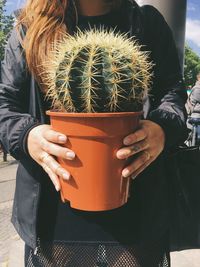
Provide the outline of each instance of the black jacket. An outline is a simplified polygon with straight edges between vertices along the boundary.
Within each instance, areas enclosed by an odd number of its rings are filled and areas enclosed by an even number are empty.
[[[33,76],[27,71],[25,59],[22,47],[20,43],[15,29],[8,42],[5,53],[5,58],[1,65],[0,102],[0,139],[7,151],[20,162],[17,173],[16,187],[13,210],[12,221],[16,229],[22,238],[29,246],[36,247],[38,209],[40,202],[41,180],[44,175],[43,169],[33,161],[28,154],[26,146],[26,138],[30,130],[38,124],[48,123],[48,119],[45,114],[46,104],[40,89]],[[153,7],[147,6],[140,8],[135,3],[127,2],[122,11],[123,15],[127,20],[130,36],[135,35],[141,44],[145,45],[144,49],[151,51],[150,56],[154,63],[154,72],[153,87],[150,93],[150,111],[148,105],[145,106],[147,118],[161,125],[165,131],[166,137],[166,150],[173,146],[185,138],[185,113],[184,104],[186,100],[186,95],[183,84],[177,53],[174,42],[172,38],[172,34],[163,18]],[[162,206],[164,202],[158,200],[163,198],[163,189],[166,185],[163,166],[163,155],[162,155],[137,180],[140,187],[144,187],[143,194],[147,200],[143,206],[147,205],[146,203],[150,203],[146,208],[149,215],[154,213],[155,209],[161,216],[167,211]],[[145,175],[155,176],[153,177],[162,184],[162,191],[159,187],[159,183],[153,188],[145,179]],[[165,219],[155,219],[152,234],[153,236],[163,224]],[[154,195],[153,191],[157,197],[152,204],[148,201]],[[149,216],[144,211],[143,221]]]

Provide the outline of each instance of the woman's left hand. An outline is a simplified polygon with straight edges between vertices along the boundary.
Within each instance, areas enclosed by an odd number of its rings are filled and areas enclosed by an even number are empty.
[[[122,172],[122,177],[132,177],[133,179],[140,173],[155,160],[164,149],[165,139],[165,134],[162,128],[157,124],[151,121],[147,120],[143,120],[140,122],[140,126],[138,130],[132,134],[131,134],[124,138],[123,143],[126,146],[117,151],[117,159],[126,159],[131,156],[136,155],[132,163],[125,168]]]

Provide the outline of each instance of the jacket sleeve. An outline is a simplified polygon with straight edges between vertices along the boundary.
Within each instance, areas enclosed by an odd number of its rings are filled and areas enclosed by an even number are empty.
[[[30,76],[26,68],[25,55],[24,57],[23,49],[20,44],[17,31],[14,29],[8,41],[5,51],[5,56],[3,62],[1,62],[1,70],[0,93],[0,139],[6,151],[10,153],[15,159],[20,159],[26,155],[26,149],[25,145],[23,141],[25,136],[30,129],[39,123],[37,119],[28,114],[29,98],[29,86]]]
[[[200,113],[200,82],[197,82],[195,86],[193,87],[191,92],[189,96],[189,100],[192,106],[193,106],[194,112],[199,113]]]
[[[153,87],[150,93],[150,97],[152,108],[147,118],[159,124],[164,130],[166,138],[166,148],[169,148],[185,140],[187,136],[185,103],[187,98],[187,95],[184,84],[177,51],[171,30],[164,19],[158,11],[151,6],[143,6],[146,21],[148,21],[148,28],[147,37],[150,49],[152,51],[151,55],[154,65],[154,70]]]

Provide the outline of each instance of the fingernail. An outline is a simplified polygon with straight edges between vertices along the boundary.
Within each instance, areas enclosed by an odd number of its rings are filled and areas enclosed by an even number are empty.
[[[123,157],[123,153],[121,152],[117,152],[117,157],[119,158]]]
[[[66,142],[67,140],[66,136],[62,135],[58,136],[59,143],[60,142]]]
[[[127,145],[131,144],[131,139],[129,138],[125,138],[124,141],[123,141],[125,145]]]
[[[59,185],[55,185],[55,188],[58,193],[60,190],[60,186]]]
[[[68,180],[70,179],[70,174],[66,173],[63,173],[62,175],[63,179]]]
[[[129,156],[129,152],[128,151],[125,151],[121,152],[117,152],[117,156],[119,159],[123,159]]]
[[[128,177],[130,175],[130,171],[127,169],[125,169],[122,173],[123,177]]]
[[[69,152],[67,152],[66,155],[67,159],[74,159],[75,157],[75,153],[71,151]]]

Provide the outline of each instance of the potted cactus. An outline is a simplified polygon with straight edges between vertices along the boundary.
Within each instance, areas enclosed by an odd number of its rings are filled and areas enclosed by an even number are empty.
[[[152,74],[151,69],[152,65],[148,60],[147,52],[143,52],[133,39],[128,39],[126,35],[119,34],[101,29],[79,32],[74,36],[67,36],[56,45],[49,62],[45,64],[46,74],[47,96],[52,102],[52,110],[48,111],[53,129],[68,135],[68,142],[67,147],[71,148],[76,154],[76,159],[72,161],[58,159],[61,165],[70,171],[72,178],[68,181],[61,180],[61,196],[63,201],[69,201],[72,208],[91,211],[110,210],[121,206],[127,202],[129,183],[129,179],[121,178],[121,172],[127,162],[116,158],[116,151],[123,146],[123,138],[137,129],[143,106],[143,100],[147,96]]]

